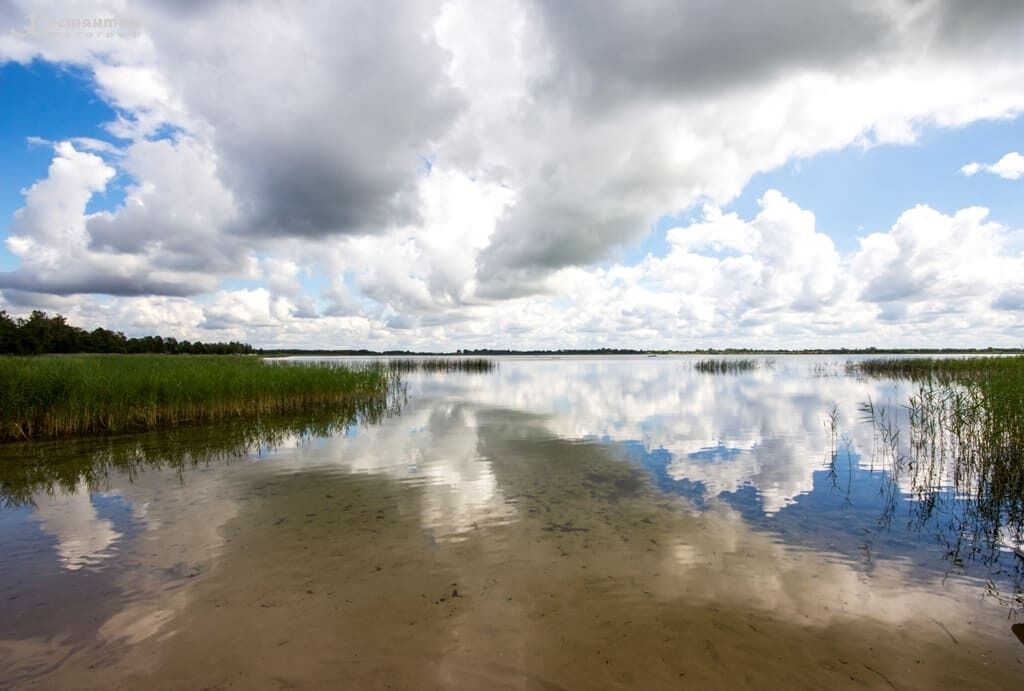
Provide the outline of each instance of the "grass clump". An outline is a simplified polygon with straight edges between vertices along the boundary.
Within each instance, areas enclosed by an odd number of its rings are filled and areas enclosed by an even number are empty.
[[[241,418],[275,415],[353,404],[376,404],[386,398],[393,376],[377,368],[354,369],[321,363],[272,364],[253,357],[233,356],[85,355],[60,357],[0,357],[0,441],[4,441],[140,431]]]
[[[488,373],[496,369],[497,365],[495,361],[488,358],[441,357],[432,358],[394,358],[381,361],[382,367],[395,372],[413,372],[417,371],[450,373],[454,372],[477,373]]]
[[[697,361],[694,365],[694,369],[699,372],[711,374],[728,374],[750,372],[758,369],[758,361],[753,359],[707,359]]]

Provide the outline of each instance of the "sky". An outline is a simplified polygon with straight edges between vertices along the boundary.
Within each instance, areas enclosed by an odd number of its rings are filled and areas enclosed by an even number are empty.
[[[0,0],[0,308],[16,316],[41,308],[80,326],[203,340],[241,340],[263,347],[453,350],[463,348],[972,347],[1024,345],[1024,6],[1018,0],[787,0],[720,3],[709,0],[555,0],[303,2],[261,1],[57,3]]]

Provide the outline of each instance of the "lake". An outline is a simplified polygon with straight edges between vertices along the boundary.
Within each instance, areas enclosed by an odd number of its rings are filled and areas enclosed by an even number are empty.
[[[1020,585],[1024,561],[1015,555],[1013,526],[973,523],[972,492],[934,475],[922,486],[902,407],[914,384],[852,376],[837,356],[762,357],[753,371],[709,375],[694,368],[697,357],[499,358],[493,373],[408,373],[388,415],[330,431],[295,422],[255,430],[236,426],[0,448],[0,604],[0,688],[753,688],[1024,688]],[[889,412],[890,435],[863,417],[867,402]]]

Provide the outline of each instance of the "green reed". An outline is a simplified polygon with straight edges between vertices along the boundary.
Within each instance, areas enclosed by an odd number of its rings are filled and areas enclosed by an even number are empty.
[[[284,414],[385,398],[396,376],[377,368],[351,368],[319,363],[269,363],[254,357],[238,356],[85,355],[49,357],[0,357],[0,441],[5,441],[140,431],[241,418]]]
[[[929,380],[944,382],[960,382],[996,379],[1015,380],[1019,384],[1024,376],[1024,356],[1012,356],[991,357],[935,358],[924,357],[912,358],[874,358],[861,361],[851,361],[846,364],[847,371],[875,377],[885,377],[920,381]]]
[[[847,364],[852,371],[869,376],[905,379],[917,382],[919,389],[909,398],[908,409],[911,432],[917,436],[914,442],[917,453],[951,459],[992,475],[1024,501],[1024,364],[1024,356],[1003,357],[880,359]]]
[[[433,357],[429,358],[394,358],[377,361],[382,367],[395,372],[413,372],[418,371],[451,373],[455,372],[474,373],[489,373],[497,368],[497,364],[493,359],[485,358],[448,357]]]
[[[699,372],[711,374],[728,374],[750,372],[758,369],[759,365],[758,361],[753,359],[706,359],[697,361],[694,365],[694,369]]]
[[[954,542],[948,545],[950,557],[956,564],[968,559],[991,563],[998,560],[1000,545],[1024,541],[1024,357],[1011,357],[880,359],[847,364],[850,371],[867,376],[906,379],[916,384],[904,407],[905,423],[896,420],[897,411],[868,402],[861,407],[866,420],[873,424],[882,457],[886,459],[894,485],[902,480],[912,489],[917,524],[940,519],[950,530]],[[1024,604],[1018,591],[1013,597],[1015,607]]]

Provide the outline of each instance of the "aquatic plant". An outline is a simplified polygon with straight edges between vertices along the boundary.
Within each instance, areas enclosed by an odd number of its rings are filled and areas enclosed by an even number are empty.
[[[960,357],[933,358],[929,357],[885,358],[874,358],[857,361],[848,361],[845,366],[848,373],[876,377],[884,377],[919,381],[928,380],[948,383],[954,381],[962,383],[990,379],[1014,380],[1016,384],[1020,384],[1024,375],[1024,355],[1012,356]]]
[[[713,374],[728,374],[748,372],[758,369],[759,364],[757,360],[751,359],[705,359],[694,362],[694,369],[699,372]]]
[[[917,383],[902,410],[867,402],[860,407],[865,419],[874,426],[876,438],[875,456],[885,460],[891,485],[886,491],[896,493],[907,487],[913,493],[914,522],[919,525],[939,521],[944,527],[948,556],[954,565],[973,560],[998,567],[999,557],[1024,540],[1024,357],[873,360],[851,364],[851,370],[866,375],[908,379]],[[1024,605],[1019,589],[1009,599],[1017,605]],[[905,421],[894,416],[905,412]]]
[[[984,469],[1005,482],[1013,482],[1016,489],[1024,489],[1024,356],[1009,357],[933,359],[929,358],[871,360],[849,364],[853,371],[870,376],[908,379],[919,383],[907,406],[911,433],[916,435],[911,446],[917,455],[925,454],[943,460],[953,459],[961,466],[968,465],[978,470]],[[1024,502],[1024,491],[1018,494]]]
[[[452,357],[410,358],[392,358],[375,362],[385,369],[397,372],[413,372],[417,371],[430,372],[445,372],[487,373],[496,369],[497,363],[489,358],[452,356]]]
[[[269,363],[254,357],[236,356],[89,355],[53,357],[0,357],[0,441],[136,431],[312,410],[338,408],[355,403],[376,403],[384,399],[397,376],[378,368],[354,368],[322,363]]]

